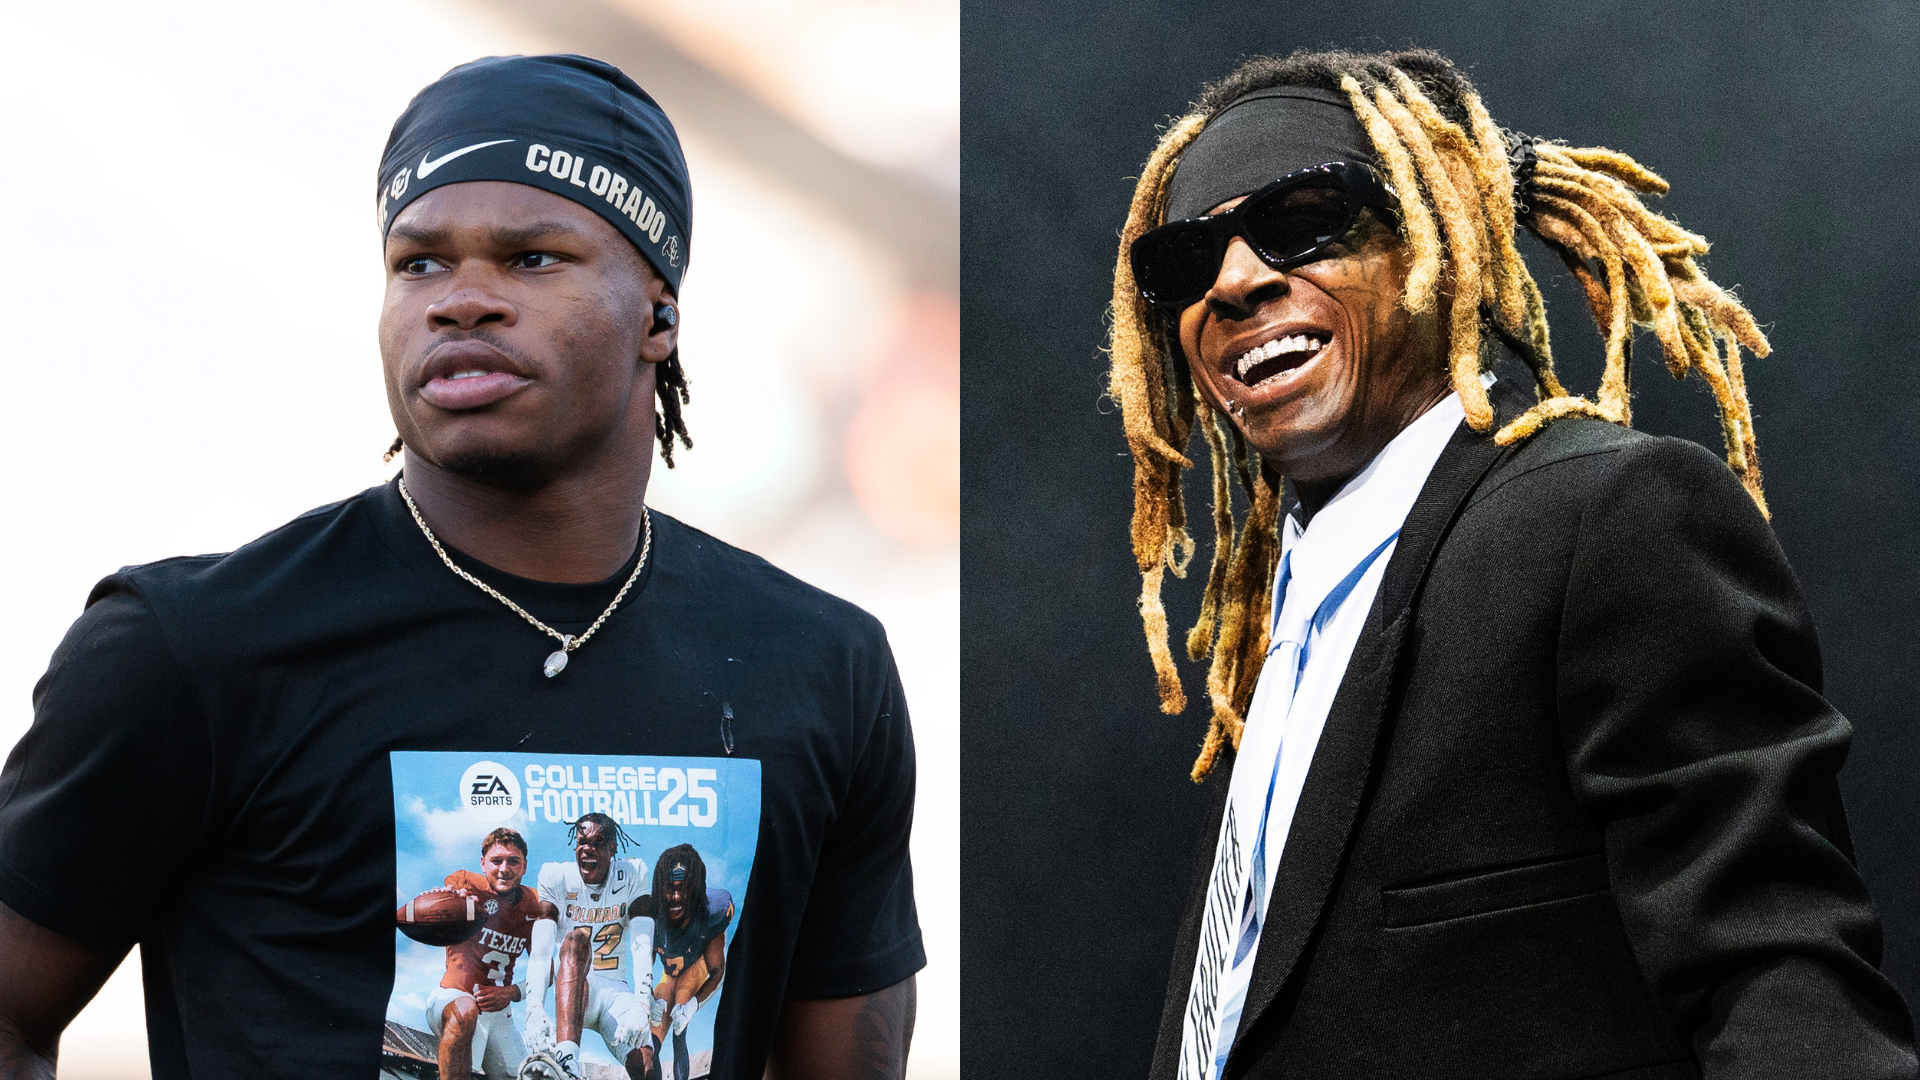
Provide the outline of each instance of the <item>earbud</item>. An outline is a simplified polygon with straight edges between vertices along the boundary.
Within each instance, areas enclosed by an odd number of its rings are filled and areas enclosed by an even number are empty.
[[[661,328],[671,329],[677,325],[677,312],[671,305],[661,304],[656,306],[653,312],[655,323]]]

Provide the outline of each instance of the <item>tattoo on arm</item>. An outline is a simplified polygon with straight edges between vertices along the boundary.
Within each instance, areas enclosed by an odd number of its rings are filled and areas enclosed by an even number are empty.
[[[128,952],[127,946],[105,947],[84,944],[37,925],[0,902],[0,1080],[53,1080],[61,1033]]]
[[[0,1018],[0,1080],[55,1080],[55,1056],[37,1049],[7,1020]]]
[[[854,1019],[853,1032],[855,1052],[849,1062],[851,1069],[847,1076],[861,1080],[899,1080],[904,1077],[909,1045],[917,1011],[917,997],[914,980],[909,979],[893,987],[865,996]]]
[[[829,999],[789,999],[785,1004],[767,1074],[768,1080],[900,1080],[904,1076],[917,1006],[916,980],[910,977],[895,985],[866,995]]]

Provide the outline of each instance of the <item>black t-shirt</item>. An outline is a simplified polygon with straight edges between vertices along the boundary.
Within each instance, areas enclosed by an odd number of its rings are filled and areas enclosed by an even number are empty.
[[[175,559],[121,571],[97,587],[35,690],[35,721],[0,773],[0,899],[31,921],[83,942],[142,946],[154,1076],[203,1080],[281,1075],[372,1077],[431,1044],[428,994],[443,971],[441,952],[395,931],[409,903],[457,868],[480,869],[479,837],[495,827],[512,827],[529,845],[524,886],[577,873],[566,824],[594,811],[620,823],[641,892],[669,843],[694,847],[707,885],[739,897],[717,999],[701,1009],[713,1077],[760,1077],[783,998],[848,996],[888,987],[924,966],[907,857],[915,774],[908,715],[882,627],[871,616],[656,511],[650,560],[625,603],[553,679],[541,671],[556,643],[441,565],[391,484],[307,514],[230,555]],[[603,584],[564,585],[514,578],[452,553],[459,563],[562,632],[580,634],[612,598],[634,563]],[[644,1002],[652,972],[637,972],[643,919],[611,930],[585,895],[568,915],[597,934],[594,965]]]

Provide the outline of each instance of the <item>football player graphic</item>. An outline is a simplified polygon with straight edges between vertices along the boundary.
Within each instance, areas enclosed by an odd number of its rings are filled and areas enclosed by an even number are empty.
[[[533,925],[526,1014],[527,1044],[537,1057],[548,1053],[569,1080],[580,1078],[579,1041],[585,1029],[596,1030],[633,1080],[644,1080],[658,1073],[646,1002],[651,980],[653,919],[630,910],[648,886],[642,861],[616,857],[628,841],[619,824],[603,812],[582,815],[569,829],[575,856],[571,863],[545,863],[539,872],[539,918]],[[543,1003],[549,978],[554,989],[554,1015],[549,1019]]]
[[[521,1036],[510,1023],[509,1003],[521,999],[521,987],[514,983],[515,962],[529,949],[532,928],[538,916],[539,903],[534,891],[521,885],[527,864],[527,844],[519,832],[500,827],[487,835],[481,843],[482,869],[479,874],[461,868],[445,877],[445,886],[459,894],[476,896],[486,917],[476,935],[446,949],[446,973],[425,1007],[428,1028],[438,1040],[437,1061],[440,1080],[469,1080],[477,1070],[489,1080],[514,1080],[526,1055]]]
[[[727,890],[707,888],[705,863],[693,845],[678,845],[662,852],[653,874],[652,893],[634,902],[633,913],[654,918],[653,952],[660,957],[663,973],[653,992],[649,1020],[655,1046],[671,1032],[675,1080],[688,1080],[691,1062],[685,1033],[698,1009],[717,991],[725,970],[725,932],[735,913],[733,900]]]

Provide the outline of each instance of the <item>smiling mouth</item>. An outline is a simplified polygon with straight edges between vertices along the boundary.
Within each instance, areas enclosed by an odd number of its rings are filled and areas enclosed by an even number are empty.
[[[1252,349],[1233,360],[1230,365],[1235,378],[1245,386],[1255,387],[1274,379],[1285,377],[1313,359],[1327,346],[1328,337],[1316,332],[1306,332],[1274,339]]]

